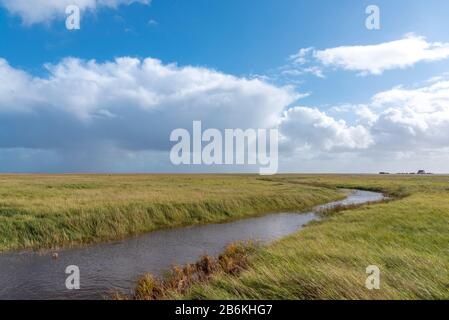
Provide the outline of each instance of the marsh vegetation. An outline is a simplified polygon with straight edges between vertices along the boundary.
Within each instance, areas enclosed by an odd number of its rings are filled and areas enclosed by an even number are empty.
[[[188,225],[223,222],[270,212],[289,210],[306,210],[318,204],[344,197],[344,193],[331,189],[280,181],[269,181],[253,175],[79,175],[1,175],[0,181],[0,251],[29,248],[52,248],[121,239],[125,237],[161,229],[178,227]]]
[[[349,207],[340,207],[323,212],[324,219],[310,224],[301,231],[268,245],[247,248],[236,245],[218,257],[204,257],[197,263],[173,269],[167,278],[156,278],[150,275],[142,277],[132,298],[141,299],[425,299],[449,299],[449,176],[319,175],[282,175],[271,177],[244,175],[75,175],[68,176],[34,175],[5,175],[0,177],[0,244],[2,250],[25,248],[40,248],[105,241],[165,228],[227,221],[272,212],[291,210],[305,211],[319,204],[343,198],[342,188],[378,191],[388,194],[394,200]],[[381,271],[381,290],[369,290],[365,287],[366,269],[368,265],[377,265]]]
[[[309,184],[329,187],[360,188],[382,191],[395,196],[396,200],[378,204],[370,204],[350,210],[337,210],[328,214],[326,219],[312,224],[299,232],[252,253],[245,271],[236,276],[221,272],[207,281],[195,284],[182,294],[174,292],[170,298],[205,299],[449,299],[449,176],[423,177],[335,176],[290,176],[285,177],[274,177],[271,181],[287,180],[292,183]],[[381,271],[381,290],[369,290],[365,287],[366,269],[368,265],[377,265]]]

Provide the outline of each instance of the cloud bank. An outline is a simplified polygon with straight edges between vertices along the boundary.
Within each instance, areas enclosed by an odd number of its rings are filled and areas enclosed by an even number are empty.
[[[432,167],[441,172],[448,172],[447,163],[449,156],[449,79],[440,78],[420,87],[407,88],[400,86],[374,95],[369,103],[364,105],[349,105],[333,108],[326,113],[311,107],[301,107],[293,108],[284,114],[280,128],[289,147],[289,151],[300,155],[300,159],[314,159],[318,161],[325,159],[332,162],[342,156],[348,161],[356,161],[360,163],[377,162],[377,170],[384,168],[394,168],[399,171],[406,170],[403,166],[407,165],[411,168],[418,163],[426,167]],[[328,114],[335,113],[341,117],[348,114],[355,119],[351,125]]]
[[[123,57],[112,61],[101,63],[68,58],[56,64],[46,64],[47,75],[38,77],[13,67],[5,59],[0,59],[0,135],[0,160],[3,170],[18,168],[31,171],[37,168],[44,171],[149,171],[169,171],[170,132],[177,128],[190,129],[194,120],[201,120],[205,128],[278,128],[281,135],[281,163],[293,161],[296,171],[309,163],[327,163],[331,167],[339,161],[370,161],[374,163],[403,163],[406,158],[410,165],[417,159],[441,159],[442,164],[449,156],[449,80],[444,77],[435,78],[421,86],[408,88],[400,86],[376,94],[364,105],[344,105],[324,111],[314,106],[291,106],[302,96],[289,87],[276,86],[262,80],[237,77],[206,68],[168,64],[152,58],[142,59]]]
[[[365,149],[373,144],[373,140],[368,129],[360,125],[349,126],[344,120],[337,120],[327,115],[323,112],[315,108],[305,107],[294,107],[285,112],[282,117],[280,127],[285,140],[284,143],[288,145],[289,150],[300,148],[298,149],[310,148],[317,150],[328,152],[345,151],[361,149]]]
[[[112,153],[116,156],[149,151],[168,151],[170,146],[169,136],[171,131],[177,128],[191,128],[193,120],[201,120],[206,127],[222,129],[229,128],[268,128],[277,126],[280,113],[299,96],[290,87],[278,87],[256,79],[239,78],[209,69],[189,66],[179,67],[174,64],[164,64],[155,59],[139,59],[124,57],[109,62],[101,63],[70,58],[46,67],[49,75],[42,77],[34,77],[26,72],[12,67],[4,59],[0,59],[0,77],[5,80],[0,83],[0,149],[35,150],[49,150],[66,158],[80,157],[83,153],[88,155],[83,165],[88,166],[92,158],[101,159],[103,155]]]

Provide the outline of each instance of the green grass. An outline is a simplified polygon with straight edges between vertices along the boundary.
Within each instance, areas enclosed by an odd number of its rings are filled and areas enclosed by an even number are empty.
[[[262,177],[247,175],[0,175],[0,250],[65,246],[111,240],[158,229],[205,223],[226,221],[274,211],[305,210],[317,204],[341,198],[342,194],[337,188],[354,188],[382,191],[396,197],[394,201],[335,212],[328,212],[325,219],[311,224],[301,231],[265,247],[258,248],[250,255],[243,271],[233,275],[220,271],[201,283],[194,283],[181,294],[169,290],[165,293],[167,298],[218,299],[449,299],[449,176],[375,176],[347,175],[282,175],[271,177]],[[365,289],[366,269],[371,264],[381,268],[381,289],[373,291]]]
[[[306,210],[319,203],[327,202],[342,197],[342,193],[336,190],[286,181],[272,181],[249,175],[43,175],[0,175],[0,251],[30,248],[52,248],[112,240],[159,229],[188,225],[227,221],[273,211],[294,210]]]
[[[333,187],[347,187],[380,190],[399,197],[396,201],[378,204],[372,204],[348,211],[337,212],[319,223],[313,223],[300,232],[257,250],[250,259],[249,267],[237,277],[222,273],[213,276],[208,282],[195,284],[183,294],[172,292],[170,298],[205,299],[449,299],[449,176],[420,177],[404,176],[320,176],[279,176],[266,179],[275,182],[288,181],[294,183]],[[370,265],[377,265],[381,271],[381,289],[372,291],[365,288],[366,267]]]

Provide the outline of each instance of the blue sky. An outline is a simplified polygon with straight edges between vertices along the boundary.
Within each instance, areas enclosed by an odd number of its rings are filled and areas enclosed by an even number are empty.
[[[366,6],[374,2],[346,0],[331,5],[328,0],[314,1],[232,0],[222,1],[197,0],[193,1],[171,0],[153,0],[150,6],[139,4],[123,6],[118,10],[103,9],[83,16],[81,30],[74,32],[66,31],[63,19],[46,25],[23,26],[19,17],[13,17],[5,10],[0,10],[2,47],[0,54],[13,65],[40,74],[44,63],[55,62],[67,56],[103,61],[122,56],[155,57],[167,63],[175,62],[181,65],[205,66],[235,75],[264,74],[284,64],[288,56],[305,47],[329,48],[344,45],[371,44],[395,40],[410,32],[422,35],[433,41],[449,41],[449,2],[442,0],[424,2],[419,0],[405,1],[375,1],[381,8],[382,30],[372,32],[364,27]],[[320,94],[309,100],[320,103],[330,103],[367,99],[373,93],[400,83],[405,79],[412,83],[432,76],[443,67],[448,68],[449,61],[438,64],[425,64],[405,71],[401,70],[390,72],[381,79],[368,77],[362,82],[353,80],[357,75],[343,72],[329,75],[331,81],[321,81],[312,77],[304,84],[305,88]],[[157,25],[151,25],[150,20],[156,21]]]
[[[409,164],[405,169],[410,171],[422,165],[439,172],[447,172],[445,147],[435,133],[427,131],[427,123],[435,114],[426,114],[423,125],[419,120],[422,110],[417,111],[418,116],[411,116],[407,105],[397,105],[398,101],[387,100],[395,105],[405,120],[398,121],[392,113],[387,114],[387,101],[381,107],[372,105],[374,96],[400,86],[407,89],[404,95],[413,95],[415,103],[417,93],[430,88],[429,79],[443,77],[434,83],[444,84],[449,68],[449,60],[444,52],[435,58],[418,58],[406,66],[394,65],[377,74],[351,67],[339,64],[334,55],[320,60],[314,56],[316,52],[331,48],[376,45],[409,38],[422,39],[434,49],[449,43],[449,2],[443,0],[423,1],[415,0],[365,1],[345,0],[332,2],[323,0],[316,1],[232,0],[153,0],[150,4],[126,3],[113,8],[97,5],[81,12],[81,30],[70,31],[65,28],[65,14],[57,12],[38,21],[28,21],[23,12],[34,8],[15,7],[10,0],[0,0],[0,57],[7,63],[9,70],[24,72],[29,78],[48,79],[56,75],[43,66],[50,64],[56,67],[69,57],[84,61],[95,60],[98,66],[122,57],[159,59],[163,67],[174,62],[180,68],[187,66],[233,76],[239,79],[261,79],[275,89],[290,85],[297,94],[309,94],[298,100],[285,98],[285,103],[273,108],[279,114],[296,106],[307,107],[308,110],[296,110],[302,115],[296,124],[288,127],[317,128],[316,121],[322,124],[331,121],[331,129],[326,127],[321,135],[325,142],[307,138],[308,131],[283,131],[289,140],[300,141],[285,156],[284,171],[353,171],[401,170],[402,164],[393,165],[385,160],[397,157]],[[108,136],[102,140],[115,141],[112,153],[120,160],[118,153],[137,152],[131,159],[109,163],[101,161],[102,156],[91,159],[87,156],[77,162],[68,160],[77,149],[61,148],[60,144],[48,145],[25,139],[18,133],[28,122],[22,117],[12,115],[10,101],[5,98],[0,104],[0,122],[8,124],[0,132],[0,156],[7,171],[177,171],[155,160],[164,149],[162,142],[136,148],[121,145],[122,140],[131,139],[132,133],[126,128],[127,138]],[[365,8],[371,4],[379,5],[381,16],[381,30],[368,30],[365,26]],[[410,139],[410,146],[402,150],[396,146],[384,148],[386,136],[413,133],[399,139]],[[294,64],[289,58],[303,48],[312,48],[306,66]],[[52,131],[54,124],[47,105],[36,121],[48,124],[50,135],[64,133]],[[353,108],[360,103],[378,118],[367,124]],[[441,97],[446,91],[440,92],[426,103],[439,108],[449,106]],[[302,71],[308,66],[318,67],[324,77]],[[287,77],[281,72],[293,68],[300,71],[296,75]],[[365,135],[371,135],[362,141],[355,141],[351,135]],[[35,157],[48,160],[46,165],[32,163]],[[349,112],[336,111],[340,105],[351,105]],[[49,1],[40,0],[23,6],[38,6]],[[242,115],[251,115],[255,107],[248,107]],[[80,140],[77,148],[87,149],[84,140]],[[342,140],[350,140],[344,147],[334,141]],[[323,114],[310,114],[310,110],[317,110]],[[392,127],[391,118],[401,128]],[[96,130],[81,135],[99,134]],[[337,136],[326,137],[330,130]],[[45,135],[40,128],[35,135]],[[290,118],[279,120],[289,124]],[[422,148],[432,144],[433,150]],[[447,129],[444,122],[439,131]],[[46,104],[56,104],[56,98]],[[406,124],[418,127],[405,128]],[[114,107],[104,107],[110,112]],[[355,160],[360,166],[352,166]],[[338,121],[344,121],[345,125],[341,126]],[[294,134],[304,135],[297,139]],[[8,81],[4,70],[4,81]]]

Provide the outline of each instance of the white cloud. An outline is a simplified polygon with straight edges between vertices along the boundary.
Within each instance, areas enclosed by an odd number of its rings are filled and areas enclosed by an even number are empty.
[[[68,5],[75,5],[79,7],[81,11],[93,11],[102,8],[116,8],[121,5],[128,5],[134,3],[150,4],[151,0],[32,0],[34,1],[26,0],[0,0],[0,4],[8,10],[11,14],[20,16],[24,23],[28,25],[39,23],[45,23],[65,16],[65,10]]]
[[[280,131],[290,149],[302,148],[306,146],[310,148],[328,152],[364,149],[368,148],[373,142],[372,138],[368,130],[364,127],[360,125],[350,126],[343,120],[336,120],[318,109],[306,107],[296,107],[290,109],[284,113],[280,126]]]
[[[315,51],[314,56],[323,64],[342,68],[347,70],[358,71],[367,74],[374,74],[378,75],[387,70],[409,67],[419,62],[443,60],[449,57],[449,43],[429,42],[423,37],[413,35],[409,35],[404,38],[399,40],[372,45],[358,46],[345,46]]]
[[[387,91],[376,94],[373,98],[373,105],[383,107],[389,106],[394,107],[398,105],[405,105],[417,111],[431,112],[437,110],[445,109],[448,107],[449,95],[449,80],[441,79],[435,82],[431,82],[431,85],[413,89],[408,89],[401,87],[397,87]]]
[[[148,26],[152,26],[153,27],[158,25],[158,22],[156,20],[152,19],[151,18],[148,22]]]
[[[296,64],[301,64],[299,65],[305,64],[309,61],[308,58],[309,55],[315,51],[316,50],[312,47],[308,47],[310,48],[303,48],[299,50],[299,52],[289,57],[289,60]]]
[[[124,57],[105,63],[68,58],[55,65],[47,65],[48,77],[36,77],[12,67],[4,60],[0,60],[0,114],[0,148],[25,148],[57,151],[66,154],[87,153],[94,157],[109,150],[137,151],[154,150],[168,150],[170,146],[169,137],[172,130],[178,128],[191,128],[193,120],[201,120],[205,126],[215,128],[264,128],[276,126],[279,120],[279,115],[285,107],[297,99],[298,95],[289,88],[277,87],[260,80],[240,78],[203,68],[189,66],[179,67],[173,64],[166,65],[157,60],[149,58],[144,60]]]
[[[368,172],[384,171],[401,172],[414,172],[419,169],[449,173],[449,78],[445,76],[426,81],[424,85],[407,88],[400,86],[374,95],[368,104],[353,105],[349,104],[332,107],[325,112],[312,107],[295,107],[284,113],[280,122],[280,131],[282,135],[282,151],[285,153],[280,166],[286,171],[301,170],[319,172]],[[346,117],[351,121],[342,121]]]
[[[325,76],[322,69],[319,67],[314,66],[310,67],[293,67],[285,66],[281,72],[282,76],[289,76],[293,77],[310,74],[320,78],[325,78]]]
[[[89,171],[96,170],[143,171],[146,166],[158,169],[166,158],[163,153],[170,149],[169,134],[175,128],[191,128],[192,120],[201,120],[206,128],[262,128],[279,127],[282,138],[282,161],[286,162],[303,152],[297,168],[314,167],[307,160],[341,170],[345,158],[368,163],[376,170],[389,170],[389,163],[400,163],[406,158],[409,165],[418,158],[420,164],[438,159],[439,171],[447,171],[440,166],[449,156],[449,80],[445,77],[435,78],[421,85],[408,88],[401,86],[374,95],[368,103],[357,105],[339,105],[326,112],[313,107],[296,107],[286,110],[300,95],[288,87],[278,87],[259,79],[248,79],[229,75],[205,68],[167,64],[151,58],[142,60],[125,57],[104,63],[68,58],[56,64],[47,65],[48,75],[37,77],[9,65],[7,61],[0,59],[0,130],[0,156],[4,168],[14,168],[14,163],[23,163],[24,168],[36,167],[63,171],[67,169]],[[38,159],[43,159],[54,165],[43,165]]]
[[[291,55],[288,59],[288,64],[287,64],[277,69],[282,77],[286,78],[287,82],[293,82],[291,78],[310,74],[320,78],[325,78],[322,66],[316,65],[311,64],[315,50],[313,47],[300,49],[297,54]]]
[[[371,130],[377,133],[377,142],[379,146],[383,146],[389,149],[416,151],[422,149],[443,148],[449,146],[449,141],[447,138],[449,135],[449,80],[442,80],[425,87],[408,89],[401,87],[394,88],[390,90],[376,94],[372,100],[372,110],[378,113],[378,119],[373,125]]]
[[[369,74],[380,75],[386,70],[399,69],[410,67],[420,62],[426,62],[442,60],[449,57],[449,43],[433,42],[428,42],[425,37],[409,34],[402,39],[373,45],[343,46],[321,50],[310,48],[301,49],[297,54],[290,56],[289,60],[292,62],[289,69],[303,71],[308,69],[305,65],[309,65],[308,70],[314,70],[319,72],[311,72],[318,76],[323,77],[322,66],[341,68],[345,70],[356,71],[363,75]],[[321,66],[313,65],[320,62]]]

